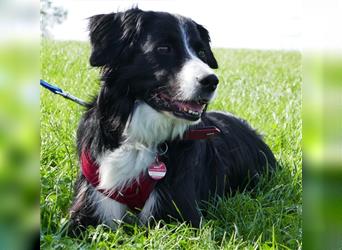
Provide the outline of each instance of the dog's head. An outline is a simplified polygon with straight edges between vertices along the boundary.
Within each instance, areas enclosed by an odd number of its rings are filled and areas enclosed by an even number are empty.
[[[91,66],[101,67],[106,71],[111,73],[112,81],[103,81],[112,89],[128,96],[132,101],[139,100],[144,101],[156,110],[178,118],[193,121],[199,120],[206,106],[213,97],[219,80],[212,70],[218,67],[210,47],[210,39],[207,29],[188,18],[163,12],[146,12],[135,8],[123,12],[91,16],[89,25],[92,50],[90,61]]]

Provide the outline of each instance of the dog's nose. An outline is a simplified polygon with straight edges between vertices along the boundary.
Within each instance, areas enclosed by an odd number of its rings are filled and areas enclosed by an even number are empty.
[[[219,82],[219,80],[215,74],[211,74],[204,77],[204,78],[199,81],[199,82],[206,90],[213,91],[216,89]]]

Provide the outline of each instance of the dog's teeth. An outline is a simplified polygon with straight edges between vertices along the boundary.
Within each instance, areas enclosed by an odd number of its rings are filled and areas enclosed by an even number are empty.
[[[190,110],[188,110],[187,113],[194,115],[199,115],[199,112]]]
[[[199,115],[199,112],[195,111],[191,111],[190,113],[194,115]]]

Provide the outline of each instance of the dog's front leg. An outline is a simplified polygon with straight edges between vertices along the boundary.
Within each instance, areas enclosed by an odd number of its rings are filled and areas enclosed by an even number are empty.
[[[180,221],[185,221],[191,224],[191,226],[198,228],[200,227],[202,220],[202,214],[199,209],[198,204],[195,198],[195,193],[190,190],[192,189],[186,189],[184,186],[184,190],[182,187],[181,189],[176,191],[176,195],[174,196],[174,200],[172,200],[172,204],[175,214],[176,218],[182,220]]]
[[[138,217],[139,217],[140,223],[147,226],[151,219],[156,219],[154,216],[157,211],[158,207],[158,202],[160,202],[158,194],[156,191],[153,191],[150,195],[145,204]]]
[[[139,215],[140,223],[144,225],[148,225],[152,220],[156,220],[156,221],[161,219],[166,220],[171,218],[176,219],[180,221],[185,221],[189,223],[194,227],[200,227],[202,219],[202,214],[198,208],[197,203],[195,199],[195,195],[185,191],[183,191],[187,189],[180,188],[178,191],[172,192],[172,194],[164,189],[160,189],[151,193],[142,210]]]

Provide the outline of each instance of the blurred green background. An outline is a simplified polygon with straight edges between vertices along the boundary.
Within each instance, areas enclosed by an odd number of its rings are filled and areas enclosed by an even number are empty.
[[[39,89],[38,85],[39,73],[39,1],[29,0],[20,0],[16,1],[0,0],[0,132],[0,249],[30,249],[37,248],[39,244],[39,193],[40,189],[39,168]]]
[[[341,51],[336,50],[334,51],[309,51],[304,53],[303,70],[304,68],[303,105],[303,121],[304,165],[303,172],[304,194],[304,240],[303,245],[305,249],[342,249],[342,56]]]
[[[11,41],[13,42],[0,43],[0,102],[1,106],[0,113],[0,195],[1,199],[0,212],[0,249],[20,249],[32,244],[32,239],[37,241],[39,230],[39,126],[39,91],[38,87],[39,59],[38,48],[37,44],[31,43],[23,43],[19,41]]]

